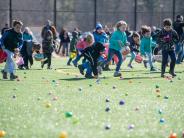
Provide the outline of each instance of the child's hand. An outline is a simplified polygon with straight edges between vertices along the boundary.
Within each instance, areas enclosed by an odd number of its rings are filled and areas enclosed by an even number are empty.
[[[97,79],[98,79],[98,75],[94,75],[94,78]]]
[[[19,49],[17,48],[14,49],[15,54],[18,54],[19,53]]]

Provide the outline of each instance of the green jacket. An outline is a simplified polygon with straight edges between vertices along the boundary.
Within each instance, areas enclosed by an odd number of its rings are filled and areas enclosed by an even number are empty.
[[[140,51],[141,55],[145,55],[145,52],[151,53],[152,51],[152,46],[153,48],[156,44],[157,43],[153,42],[152,37],[143,37],[141,40]]]
[[[118,51],[120,51],[122,48],[123,47],[126,45],[127,41],[127,37],[125,32],[120,32],[122,31],[118,30],[116,31],[112,34],[112,35],[110,39],[110,44],[109,48],[114,49]]]

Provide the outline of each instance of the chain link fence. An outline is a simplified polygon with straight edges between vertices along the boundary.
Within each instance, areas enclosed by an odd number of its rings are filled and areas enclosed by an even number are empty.
[[[75,27],[79,28],[83,31],[89,31],[93,29],[96,22],[100,22],[104,25],[112,26],[119,20],[123,19],[128,23],[131,29],[139,29],[141,25],[145,24],[153,26],[161,27],[163,19],[168,17],[174,19],[174,15],[180,14],[184,15],[184,0],[0,0],[0,28],[2,28],[6,22],[10,24],[13,19],[18,19],[22,20],[25,26],[30,26],[34,28],[41,28],[49,18],[56,26],[59,32],[62,27],[66,27],[70,32]]]

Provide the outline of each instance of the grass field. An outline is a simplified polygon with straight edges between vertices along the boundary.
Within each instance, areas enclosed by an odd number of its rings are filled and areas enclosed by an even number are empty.
[[[19,75],[20,81],[0,80],[0,130],[4,130],[6,133],[5,138],[59,138],[60,133],[64,131],[68,133],[68,138],[168,138],[171,132],[177,133],[178,138],[182,138],[182,131],[184,131],[184,65],[177,65],[176,68],[177,77],[173,79],[160,78],[160,72],[152,73],[143,67],[143,65],[134,63],[134,69],[127,69],[127,63],[123,63],[122,68],[123,79],[113,77],[113,71],[103,72],[98,82],[96,79],[86,79],[78,73],[77,68],[66,66],[66,59],[53,59],[53,69],[49,70],[45,69],[41,70],[39,62],[35,62],[35,65],[29,70],[17,70],[17,74]],[[110,111],[106,113],[105,109],[109,107]],[[124,101],[123,105],[118,104],[120,101]],[[106,130],[105,126],[110,126],[110,129]],[[0,64],[0,69],[3,69],[3,64]],[[158,62],[156,66],[160,68],[160,64]],[[105,102],[107,98],[111,102]],[[110,67],[114,69],[114,65]]]

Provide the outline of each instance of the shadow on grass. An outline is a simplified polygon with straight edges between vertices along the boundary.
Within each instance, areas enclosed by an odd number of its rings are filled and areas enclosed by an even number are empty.
[[[60,68],[62,67],[58,68],[55,68],[55,70],[59,70],[64,69],[64,70],[69,69],[76,69],[74,68],[78,69],[76,67],[70,68],[71,67],[73,66],[71,66],[69,67],[67,68],[68,67],[64,67]]]
[[[154,77],[143,77],[139,76],[141,77],[135,77],[123,78],[123,80],[134,80],[145,79],[149,79],[162,78],[160,76]]]
[[[156,71],[158,72],[146,72],[141,74],[158,74],[159,73],[160,75],[161,71],[160,72]],[[184,72],[180,71],[177,71],[174,73],[179,73],[179,74]],[[170,72],[166,72],[164,73],[168,73]]]
[[[93,79],[81,78],[65,78],[61,79],[57,79],[60,80],[70,81],[74,81],[87,80],[92,80],[96,81],[98,79],[91,78]],[[111,77],[109,77],[100,77],[100,79],[107,79]]]

